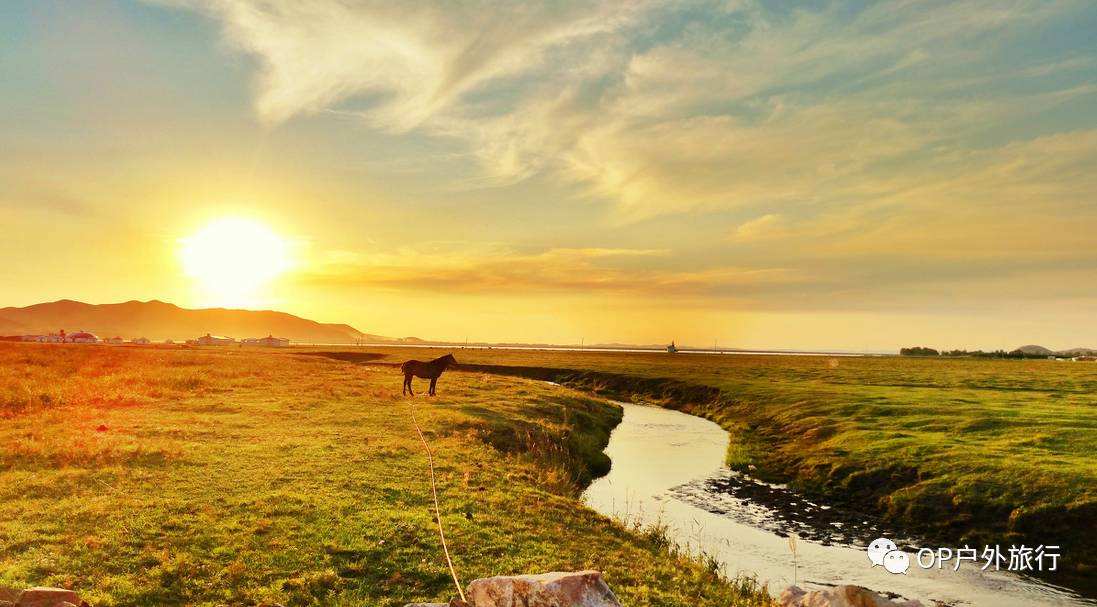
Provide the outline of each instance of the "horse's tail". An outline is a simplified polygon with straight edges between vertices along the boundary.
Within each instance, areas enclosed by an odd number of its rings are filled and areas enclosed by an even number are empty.
[[[408,368],[410,364],[410,360],[409,362],[405,362],[400,365],[400,372],[406,376],[408,372]]]

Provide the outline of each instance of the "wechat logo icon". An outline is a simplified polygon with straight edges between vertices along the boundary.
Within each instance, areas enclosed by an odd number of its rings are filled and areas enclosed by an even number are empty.
[[[910,565],[909,555],[899,550],[894,542],[886,538],[878,538],[869,544],[867,551],[868,558],[873,567],[882,566],[889,572],[895,574],[905,574]]]

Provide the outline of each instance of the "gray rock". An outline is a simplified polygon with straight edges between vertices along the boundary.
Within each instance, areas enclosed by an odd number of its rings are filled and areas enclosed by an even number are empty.
[[[840,585],[836,587],[810,591],[804,590],[797,586],[791,586],[785,589],[781,594],[778,601],[782,607],[923,607],[918,600],[898,599],[892,600],[863,587],[851,585]]]
[[[16,602],[16,607],[62,607],[66,603],[78,605],[80,601],[78,594],[73,591],[65,589],[45,587],[34,587],[23,590]]]
[[[582,571],[578,572],[555,572],[537,575],[500,576],[475,580],[469,584],[467,598],[473,607],[620,607],[619,602],[598,571]]]

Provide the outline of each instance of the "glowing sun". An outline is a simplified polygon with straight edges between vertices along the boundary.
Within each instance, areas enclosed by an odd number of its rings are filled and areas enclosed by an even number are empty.
[[[285,240],[264,224],[251,220],[239,218],[224,218],[212,222],[191,236],[182,240],[181,257],[184,272],[198,283],[207,298],[215,300],[217,305],[252,305],[256,294],[262,287],[286,271],[289,266],[288,248]]]

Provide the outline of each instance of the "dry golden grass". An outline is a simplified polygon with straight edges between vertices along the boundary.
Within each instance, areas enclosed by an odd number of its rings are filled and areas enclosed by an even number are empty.
[[[2,344],[0,354],[0,586],[61,585],[79,590],[96,605],[251,605],[271,600],[289,605],[401,605],[408,601],[449,598],[452,589],[433,527],[425,458],[407,414],[412,406],[436,452],[444,521],[458,571],[465,580],[492,574],[588,568],[601,568],[627,605],[748,605],[768,602],[748,584],[722,580],[711,566],[674,551],[658,533],[636,534],[583,507],[575,498],[580,484],[607,465],[600,451],[621,412],[613,405],[544,383],[473,373],[449,373],[440,381],[438,398],[402,399],[399,377],[392,368],[363,366],[312,356],[241,349],[203,350]]]

